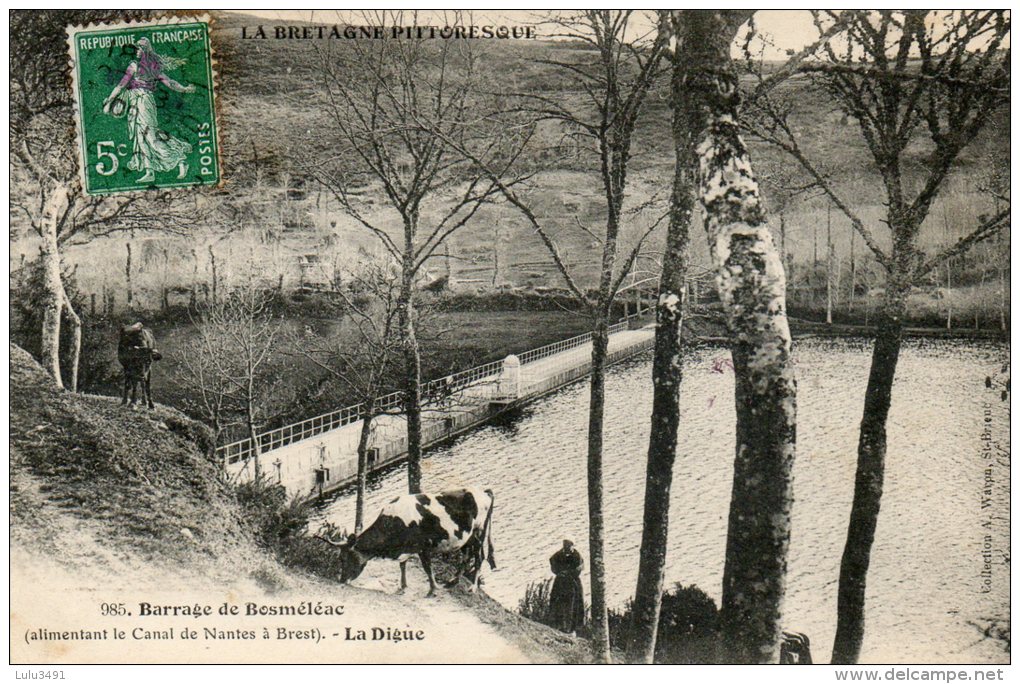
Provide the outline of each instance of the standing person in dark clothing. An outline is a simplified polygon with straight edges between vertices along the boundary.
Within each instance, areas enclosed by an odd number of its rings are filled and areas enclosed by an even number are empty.
[[[550,594],[549,623],[555,628],[567,633],[574,633],[584,625],[585,613],[583,589],[580,577],[584,564],[582,556],[573,546],[572,540],[564,540],[562,549],[556,552],[550,559],[550,565],[555,577]]]

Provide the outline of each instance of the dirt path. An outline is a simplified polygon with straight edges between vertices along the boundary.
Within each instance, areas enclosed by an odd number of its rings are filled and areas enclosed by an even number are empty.
[[[19,548],[12,553],[11,662],[118,663],[186,662],[191,663],[521,663],[558,661],[557,655],[534,648],[530,657],[513,638],[506,637],[445,590],[430,600],[416,593],[399,596],[373,589],[346,587],[293,574],[267,563],[256,580],[240,578],[231,583],[196,572],[197,568],[159,566],[140,559],[120,557],[108,569],[83,562],[90,557],[104,563],[112,560],[100,554],[78,553],[73,569]],[[108,638],[97,640],[34,640],[39,630],[105,632]],[[166,617],[151,615],[152,606],[209,607],[211,615]],[[339,615],[274,615],[265,613],[317,607],[324,612],[343,612]],[[106,616],[107,606],[119,604],[132,615]],[[236,608],[238,615],[220,614],[223,605]],[[124,639],[112,639],[113,629],[126,634]],[[194,630],[194,638],[183,637],[184,630]],[[225,568],[208,568],[214,573]]]

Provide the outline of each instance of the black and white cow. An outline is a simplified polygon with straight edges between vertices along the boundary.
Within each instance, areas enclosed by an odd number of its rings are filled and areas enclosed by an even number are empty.
[[[482,564],[487,559],[491,568],[495,568],[491,535],[491,525],[494,497],[492,490],[473,487],[447,491],[437,494],[410,494],[399,496],[385,505],[373,523],[359,535],[350,535],[344,543],[322,538],[340,549],[341,582],[347,583],[359,577],[370,558],[385,558],[399,561],[401,573],[400,591],[407,589],[406,563],[413,555],[418,555],[429,580],[429,597],[435,594],[436,584],[432,567],[432,554],[456,551],[468,552],[469,578],[472,582],[472,589],[477,588]],[[464,572],[460,567],[454,584]]]

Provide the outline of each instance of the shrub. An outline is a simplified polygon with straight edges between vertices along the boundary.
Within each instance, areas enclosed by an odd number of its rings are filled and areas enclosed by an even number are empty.
[[[287,566],[302,569],[328,579],[336,579],[340,573],[339,555],[331,546],[308,534],[308,505],[294,498],[288,499],[286,491],[282,485],[269,482],[262,476],[257,480],[241,484],[236,489],[237,500],[241,506],[245,522],[254,533],[257,541],[262,547],[273,553],[280,562]],[[332,525],[325,524],[318,534],[334,537],[338,534]]]
[[[79,391],[92,391],[111,380],[114,374],[111,368],[111,352],[116,349],[116,340],[109,338],[108,331],[109,321],[102,315],[91,316],[86,297],[78,288],[74,272],[64,268],[62,276],[65,290],[82,324],[82,333],[78,385]],[[36,360],[41,360],[41,335],[44,310],[43,291],[43,269],[41,259],[37,258],[11,273],[11,341],[29,352]],[[65,381],[71,376],[72,333],[70,323],[65,316],[62,321],[60,338],[61,354],[61,373]]]
[[[539,623],[548,625],[549,601],[553,579],[549,578],[544,580],[539,580],[531,583],[526,587],[524,596],[520,599],[517,612],[522,616]]]
[[[338,552],[321,540],[303,534],[287,540],[280,547],[277,556],[281,563],[287,566],[303,570],[328,580],[338,580],[341,574],[340,556]]]
[[[246,521],[256,534],[257,540],[264,548],[275,551],[283,540],[301,531],[307,523],[307,513],[302,505],[295,500],[288,502],[285,488],[281,485],[268,482],[264,476],[255,480],[238,485],[236,495]]]
[[[656,643],[655,662],[665,664],[688,664],[709,663],[713,661],[716,636],[718,610],[712,598],[695,585],[684,586],[678,582],[673,589],[663,594]],[[630,644],[632,633],[632,602],[628,601],[621,612],[611,610],[609,616],[610,641],[613,645],[624,649]]]
[[[684,586],[678,582],[673,589],[663,593],[656,645],[655,662],[666,664],[687,664],[710,663],[714,658],[718,610],[712,598],[695,585]],[[522,616],[539,623],[551,626],[549,619],[550,595],[554,579],[550,578],[532,582],[526,587],[524,595],[519,601],[517,612]],[[608,615],[610,639],[614,651],[622,651],[629,646],[632,635],[632,601],[628,600],[621,611],[610,610]],[[587,636],[590,632],[590,611],[585,605],[585,625],[578,635]]]

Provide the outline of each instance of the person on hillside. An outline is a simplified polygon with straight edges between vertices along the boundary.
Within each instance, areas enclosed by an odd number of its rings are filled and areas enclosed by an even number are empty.
[[[550,565],[555,577],[550,594],[549,624],[555,628],[567,633],[576,633],[584,624],[585,612],[583,588],[580,576],[584,566],[582,555],[574,548],[572,540],[564,540],[562,548],[550,557]]]

